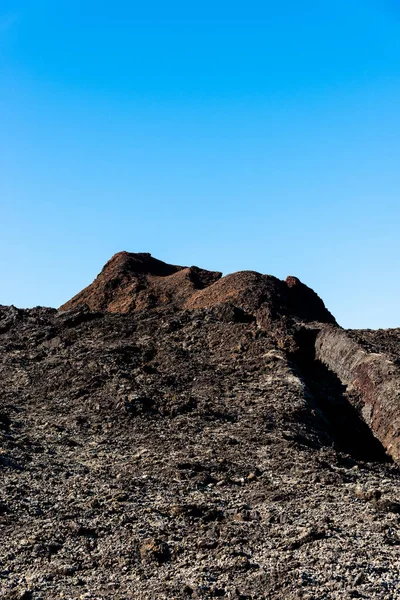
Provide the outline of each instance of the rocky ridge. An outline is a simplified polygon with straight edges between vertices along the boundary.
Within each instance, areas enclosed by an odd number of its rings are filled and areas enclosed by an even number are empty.
[[[400,598],[400,504],[398,371],[400,331],[346,331],[340,328],[317,294],[292,276],[285,281],[250,271],[230,275],[162,263],[149,254],[115,254],[92,284],[59,309],[0,307],[0,466],[4,482],[0,492],[0,591],[5,599],[104,598],[188,598],[295,599]]]

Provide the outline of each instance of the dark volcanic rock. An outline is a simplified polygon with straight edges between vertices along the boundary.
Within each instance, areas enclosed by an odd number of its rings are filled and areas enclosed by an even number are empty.
[[[362,417],[370,389],[355,385],[352,353],[346,358],[346,348],[362,348],[364,360],[375,366],[375,354],[388,355],[394,366],[400,351],[393,334],[342,331],[316,294],[293,277],[284,281],[249,271],[222,277],[217,273],[167,265],[146,254],[119,254],[112,258],[94,283],[59,310],[39,308],[26,310],[0,306],[0,470],[0,597],[52,600],[56,598],[131,599],[243,598],[248,600],[380,598],[396,600],[400,578],[399,533],[400,468],[390,461]],[[377,405],[376,395],[370,426],[385,422],[393,440],[397,415]]]

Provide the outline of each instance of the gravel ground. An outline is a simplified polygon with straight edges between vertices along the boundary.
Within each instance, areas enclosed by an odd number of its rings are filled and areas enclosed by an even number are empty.
[[[8,600],[202,598],[344,600],[351,598],[400,599],[400,469],[380,451],[367,452],[376,442],[370,433],[358,432],[359,423],[346,411],[345,398],[317,366],[300,363],[280,349],[276,339],[240,310],[218,308],[187,310],[159,309],[128,315],[96,313],[81,309],[60,313],[52,309],[18,310],[12,307],[0,308],[0,460],[2,483],[0,490],[0,597]],[[362,445],[353,443],[363,434]]]

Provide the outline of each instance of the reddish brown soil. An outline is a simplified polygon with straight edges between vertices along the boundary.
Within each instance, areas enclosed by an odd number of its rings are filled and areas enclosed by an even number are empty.
[[[149,253],[137,253],[119,252],[108,261],[94,282],[63,305],[59,310],[68,310],[81,305],[86,305],[92,310],[125,313],[168,305],[180,307],[197,291],[212,284],[221,277],[221,273],[208,271],[194,267],[185,267],[167,264],[154,258]]]
[[[335,319],[315,292],[303,284],[296,277],[288,277],[286,281],[282,281],[272,276],[250,271],[237,272],[221,278],[222,273],[204,270],[194,266],[186,267],[167,264],[154,258],[149,253],[135,253],[121,252],[114,255],[106,264],[94,282],[59,308],[66,311],[86,304],[89,310],[126,313],[166,306],[178,308],[207,308],[223,303],[230,303],[265,321],[281,319],[283,315],[306,321],[316,321],[330,323],[335,323]]]

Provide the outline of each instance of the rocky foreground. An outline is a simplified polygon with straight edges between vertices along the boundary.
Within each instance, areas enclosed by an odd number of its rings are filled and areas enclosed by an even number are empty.
[[[242,599],[400,599],[400,331],[346,331],[340,328],[317,295],[293,276],[285,281],[250,271],[225,276],[200,269],[167,265],[146,254],[119,253],[109,261],[95,282],[59,309],[0,307],[0,597],[8,600],[99,599],[150,599],[231,598]]]

